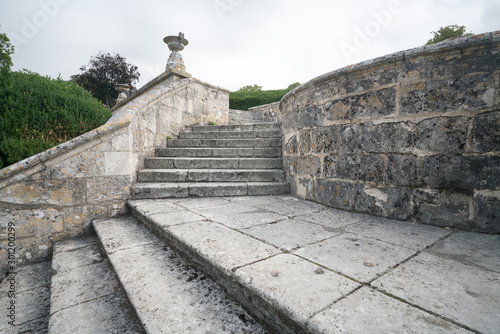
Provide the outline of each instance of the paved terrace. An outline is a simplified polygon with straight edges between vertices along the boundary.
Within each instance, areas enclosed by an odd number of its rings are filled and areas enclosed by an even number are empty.
[[[138,200],[130,203],[135,215],[172,244],[190,257],[230,289],[235,285],[243,292],[243,303],[261,313],[277,313],[279,319],[291,319],[294,330],[324,333],[500,333],[500,236],[480,234],[393,220],[331,209],[321,205],[288,196],[243,197],[153,200]]]
[[[264,329],[225,295],[225,291],[242,304],[254,315],[275,324],[271,332],[284,333],[500,333],[500,236],[480,234],[392,220],[332,209],[288,196],[260,197],[195,198],[133,201],[129,204],[137,219],[126,217],[96,222],[95,227],[107,259],[101,254],[95,236],[75,239],[55,244],[53,261],[38,264],[22,267],[17,271],[16,328],[8,325],[7,308],[2,307],[1,333],[35,332],[40,333],[141,333],[265,333]],[[226,289],[221,289],[197,270],[191,269],[164,242],[182,252]],[[0,305],[7,305],[9,282],[5,279],[0,286]],[[157,233],[154,237],[139,220]]]

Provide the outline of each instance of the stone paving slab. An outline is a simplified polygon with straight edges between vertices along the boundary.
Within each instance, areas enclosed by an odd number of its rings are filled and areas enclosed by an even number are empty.
[[[108,333],[115,333],[132,334],[145,333],[143,329],[138,322],[124,321],[137,317],[131,311],[122,306],[128,302],[123,295],[109,295],[101,298],[94,299],[86,303],[76,305],[67,309],[63,309],[51,316],[50,333],[72,333],[85,334]]]
[[[440,228],[421,224],[399,221],[376,217],[372,217],[363,220],[362,222],[345,227],[345,231],[365,236],[370,238],[379,240],[396,245],[418,250],[423,249],[435,243],[439,240],[451,234],[450,230]]]
[[[192,252],[196,253],[206,261],[226,275],[230,275],[237,268],[270,257],[281,252],[274,247],[221,225],[213,222],[195,222],[186,224],[173,226],[168,229],[170,236],[184,245],[188,245]]]
[[[56,273],[52,278],[51,287],[52,293],[50,297],[50,319],[48,328],[49,334],[86,333],[144,333],[143,329],[132,310],[127,299],[108,262],[103,257],[99,250],[98,240],[95,236],[72,239],[56,243],[54,247],[53,266]],[[126,236],[135,242],[145,242],[138,236],[131,234]],[[114,247],[125,247],[124,244],[116,245]],[[119,234],[119,230],[114,232]]]
[[[378,333],[390,334],[411,333],[436,333],[463,334],[471,332],[431,314],[425,312],[367,287],[362,288],[311,318],[306,326],[313,333],[346,333],[355,334]]]
[[[360,284],[322,268],[310,262],[289,254],[282,254],[239,269],[235,272],[235,279],[260,296],[277,309],[285,312],[290,318],[299,323],[305,323],[310,317],[357,288]]]
[[[236,229],[245,229],[261,225],[266,224],[287,220],[288,218],[287,216],[281,215],[274,213],[263,211],[261,212],[257,211],[252,212],[247,212],[239,213],[217,216],[211,218],[212,221],[220,223],[228,227]]]
[[[287,220],[254,227],[243,230],[242,232],[272,245],[284,251],[289,252],[293,250],[340,234],[326,227],[299,220],[290,219]]]
[[[52,275],[51,262],[46,261],[41,263],[25,265],[15,268],[15,274],[6,276],[0,284],[0,333],[27,333],[31,332],[42,333],[47,332],[50,308],[50,280]],[[10,318],[11,313],[9,308],[14,300],[14,319]],[[8,323],[13,320],[13,324]]]
[[[448,238],[437,243],[427,251],[430,253],[461,262],[465,264],[478,266],[488,270],[500,272],[500,235],[490,235],[467,232],[457,232]]]
[[[495,272],[483,270],[476,267],[470,266],[451,260],[424,253],[421,253],[416,257],[403,264],[387,275],[374,282],[373,286],[404,300],[452,320],[470,327],[482,333],[497,333],[500,328],[500,319],[499,315],[500,307],[500,274]]]
[[[345,233],[340,235],[312,245],[306,246],[294,252],[297,255],[315,262],[344,275],[363,282],[370,282],[401,262],[406,260],[415,254],[415,250],[393,245],[380,241],[351,233]]]
[[[243,294],[244,305],[267,314],[275,312],[280,320],[273,326],[287,324],[279,333],[468,333],[493,333],[492,328],[500,328],[496,314],[500,308],[498,261],[500,250],[499,237],[386,219],[329,208],[325,206],[284,195],[278,196],[255,196],[173,199],[169,202],[191,213],[203,214],[206,220],[163,227],[162,234],[176,247],[210,273],[219,272],[223,276],[214,276],[238,298]],[[261,320],[274,322],[272,317],[264,316]],[[283,317],[294,323],[289,325]]]
[[[138,222],[123,218],[97,222],[94,223],[101,240],[114,240],[103,245],[116,272],[147,333],[265,333],[264,329],[239,306],[231,300],[227,296],[219,286],[190,265]],[[137,235],[141,239],[150,239],[149,243],[145,245],[140,242],[124,239],[127,234]],[[116,246],[128,243],[128,247]]]

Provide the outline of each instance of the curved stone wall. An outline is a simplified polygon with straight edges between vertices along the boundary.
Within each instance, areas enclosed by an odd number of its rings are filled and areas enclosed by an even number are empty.
[[[336,208],[357,211],[386,217],[485,232],[500,233],[500,117],[499,94],[500,54],[500,31],[448,41],[438,44],[405,51],[344,68],[316,78],[287,94],[280,102],[285,143],[284,152],[285,169],[294,194]]]

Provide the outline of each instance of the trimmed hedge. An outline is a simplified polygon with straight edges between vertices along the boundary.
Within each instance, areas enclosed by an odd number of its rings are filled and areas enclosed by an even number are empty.
[[[232,109],[243,110],[247,110],[252,107],[280,101],[283,96],[294,88],[300,84],[292,84],[287,89],[277,90],[268,90],[246,91],[242,91],[230,92],[229,97],[229,108]]]
[[[15,163],[87,132],[104,124],[111,116],[111,112],[106,108],[88,92],[74,82],[44,77],[34,72],[25,71],[21,72],[12,72],[0,78],[0,168]]]

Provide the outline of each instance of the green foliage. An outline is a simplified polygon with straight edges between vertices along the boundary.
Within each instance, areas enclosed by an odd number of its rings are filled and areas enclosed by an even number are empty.
[[[280,90],[242,90],[244,87],[237,91],[229,93],[229,105],[230,109],[247,110],[252,107],[280,101],[283,96],[294,88],[300,85],[300,83],[295,83],[288,86],[288,88]],[[254,86],[261,87],[261,86],[254,85]],[[244,86],[249,87],[251,86]]]
[[[14,53],[14,48],[11,44],[9,39],[6,34],[2,33],[0,33],[0,71],[4,73],[10,71],[11,66],[13,65],[12,62],[10,55]]]
[[[263,87],[256,84],[253,85],[248,85],[241,87],[238,91],[238,92],[245,91],[261,91]]]
[[[445,27],[442,27],[437,31],[430,32],[435,36],[429,40],[427,41],[426,45],[434,44],[454,37],[459,37],[472,36],[473,34],[472,32],[466,33],[466,26],[450,25]]]
[[[7,165],[12,164],[85,133],[105,123],[111,116],[111,112],[95,99],[84,89],[73,82],[60,79],[53,79],[28,71],[21,72],[11,72],[3,79],[3,85],[0,85],[0,168]]]
[[[97,55],[92,57],[88,65],[79,68],[83,73],[72,76],[72,79],[91,93],[96,98],[104,104],[110,107],[114,106],[119,93],[115,88],[115,84],[128,84],[132,92],[136,89],[134,85],[139,79],[140,75],[137,67],[127,62],[126,59],[118,54],[112,55],[109,53],[103,53],[101,52]]]
[[[213,126],[217,124],[213,121],[209,121],[211,122],[208,122],[208,125]]]

